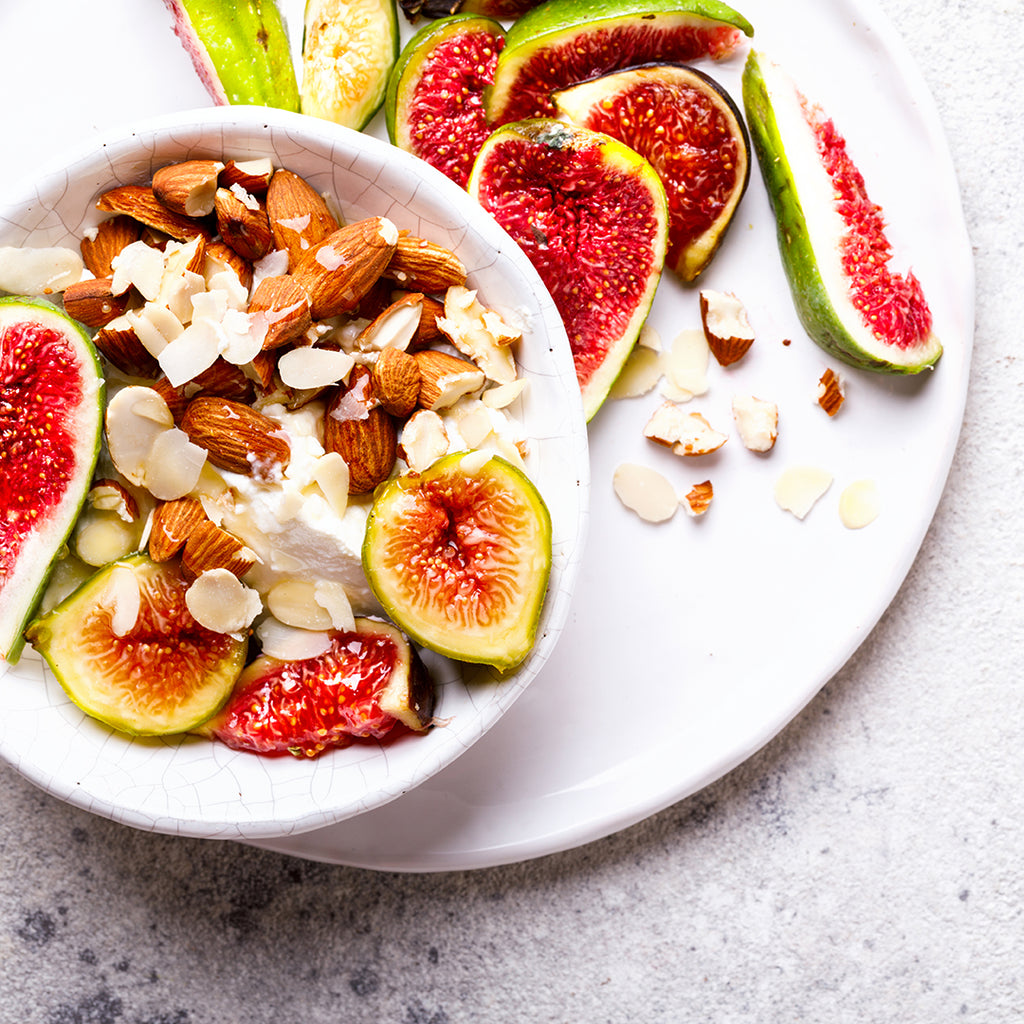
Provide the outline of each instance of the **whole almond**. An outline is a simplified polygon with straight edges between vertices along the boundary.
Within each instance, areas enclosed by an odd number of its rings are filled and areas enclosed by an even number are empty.
[[[152,180],[152,187],[155,195],[163,204],[176,213],[189,217],[204,217],[214,210],[214,199],[220,171],[224,169],[224,163],[212,160],[191,160],[162,167],[155,171]]]
[[[468,273],[461,260],[450,250],[438,244],[412,235],[404,234],[399,237],[394,253],[383,274],[405,289],[439,295],[452,285],[464,285]]]
[[[114,296],[111,289],[112,277],[89,279],[73,283],[63,291],[63,302],[65,311],[74,319],[94,329],[105,327],[128,309],[131,296],[129,290],[118,296]]]
[[[257,561],[256,554],[237,537],[206,519],[196,525],[187,539],[182,554],[182,566],[186,576],[194,578],[209,570],[226,569],[241,578]]]
[[[111,261],[123,248],[141,237],[141,226],[139,222],[125,215],[117,215],[100,222],[92,237],[84,237],[80,243],[80,249],[84,264],[95,277],[100,278],[109,277],[112,273]]]
[[[397,460],[397,431],[394,420],[372,397],[372,384],[369,373],[364,367],[358,366],[353,369],[348,388],[340,388],[328,406],[324,419],[324,446],[326,451],[339,453],[349,468],[349,494],[368,493],[389,476]]]
[[[312,325],[309,299],[304,289],[289,275],[264,277],[253,292],[249,305],[249,313],[265,313],[268,323],[263,350],[277,348],[302,337]]]
[[[96,204],[98,210],[127,215],[140,223],[179,241],[186,241],[198,235],[212,237],[212,230],[205,220],[187,217],[176,213],[160,202],[149,186],[126,185],[114,188],[102,194]]]
[[[340,228],[302,256],[291,274],[309,295],[312,317],[316,320],[325,319],[352,311],[380,277],[394,250],[398,235],[395,225],[387,218],[371,217]]]
[[[161,373],[158,362],[142,344],[132,326],[125,320],[116,319],[97,331],[93,339],[95,346],[108,362],[128,376],[146,379],[156,379]]]
[[[371,370],[374,392],[384,410],[393,416],[401,418],[407,417],[417,405],[419,396],[421,377],[420,369],[414,357],[406,352],[396,348],[385,348],[380,353]]]
[[[258,202],[255,208],[249,206],[230,190],[219,187],[215,194],[215,208],[217,227],[222,240],[239,255],[250,262],[258,261],[273,248],[273,239],[266,210]]]
[[[293,268],[304,254],[338,229],[340,225],[329,209],[323,197],[299,175],[285,169],[278,169],[271,178],[266,197],[266,207],[273,236],[275,248],[289,252],[289,267]]]
[[[179,552],[196,529],[207,517],[202,505],[197,498],[184,497],[158,503],[153,513],[148,544],[148,551],[151,558],[158,562],[167,561]]]
[[[201,395],[191,401],[181,419],[180,427],[193,443],[205,449],[212,464],[227,471],[270,479],[287,467],[290,459],[290,446],[279,425],[273,420],[245,404],[217,396]]]

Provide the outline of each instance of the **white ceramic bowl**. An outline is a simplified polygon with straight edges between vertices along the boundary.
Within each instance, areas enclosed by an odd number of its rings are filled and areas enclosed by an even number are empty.
[[[87,718],[74,706],[31,648],[0,680],[0,753],[16,770],[54,796],[101,815],[146,830],[193,836],[249,839],[294,834],[340,821],[400,796],[451,763],[496,723],[543,666],[566,620],[586,526],[589,480],[586,435],[568,344],[558,313],[535,271],[509,237],[454,184],[422,162],[374,138],[302,116],[259,108],[232,107],[197,110],[154,120],[108,140],[99,149],[71,156],[58,170],[39,175],[17,196],[0,206],[0,245],[76,245],[84,229],[96,222],[95,197],[117,184],[147,182],[157,166],[192,157],[269,158],[336,196],[346,216],[386,215],[400,227],[454,248],[470,271],[469,282],[488,304],[513,306],[527,312],[528,329],[517,355],[529,385],[521,401],[521,421],[533,443],[528,469],[550,508],[555,553],[550,587],[535,648],[521,668],[500,681],[464,681],[459,667],[439,659],[430,661],[439,683],[438,718],[448,723],[424,735],[403,737],[384,748],[370,742],[308,760],[259,757],[194,737],[135,741]]]

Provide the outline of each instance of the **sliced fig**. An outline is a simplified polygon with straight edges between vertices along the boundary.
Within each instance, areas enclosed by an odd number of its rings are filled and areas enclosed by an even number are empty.
[[[483,109],[483,90],[492,80],[499,53],[504,43],[504,30],[498,21],[476,15],[460,14],[425,25],[406,43],[390,76],[385,104],[387,126],[391,142],[421,158],[465,188],[477,152],[490,132]]]
[[[506,44],[497,64],[493,85],[485,92],[485,104],[490,124],[499,125],[526,118],[555,115],[552,92],[607,72],[652,61],[688,62],[705,56],[721,60],[735,51],[744,35],[753,36],[753,27],[739,12],[715,0],[550,0],[519,18],[508,32]]]
[[[47,302],[9,297],[0,299],[0,660],[17,661],[24,642],[22,630],[40,600],[53,560],[68,538],[87,493],[98,455],[103,421],[104,384],[96,351],[82,328]]]
[[[676,64],[654,64],[611,73],[553,94],[556,107],[573,122],[615,137],[641,154],[652,164],[665,186],[669,213],[669,248],[666,263],[683,281],[693,281],[713,258],[749,181],[750,149],[748,134],[737,105],[721,85],[702,71]]]
[[[419,16],[432,19],[440,19],[458,13],[481,15],[491,18],[513,20],[539,4],[542,0],[399,0],[399,5],[409,22],[415,22]]]
[[[552,556],[550,515],[539,493],[525,474],[500,457],[463,452],[442,457],[421,473],[410,472],[395,478],[378,491],[368,520],[363,549],[363,566],[371,587],[392,620],[421,645],[457,660],[489,664],[503,671],[517,666],[532,648],[548,582]]]
[[[882,209],[869,198],[864,181],[833,121],[803,95],[788,74],[761,54],[752,51],[743,72],[743,99],[753,144],[776,219],[779,248],[799,318],[810,337],[829,353],[864,370],[910,375],[935,365],[943,349],[932,329],[932,315],[918,279],[909,271],[905,276],[890,270],[892,253]]]
[[[35,620],[26,631],[28,639],[43,656],[70,698],[87,714],[120,731],[133,735],[170,735],[191,730],[215,713],[228,697],[246,659],[247,639],[209,630],[195,622],[186,605],[187,582],[176,560],[158,564],[140,553],[104,567],[47,614]]]
[[[468,189],[484,209],[490,212],[525,252],[551,294],[566,327],[575,362],[586,419],[591,419],[603,402],[629,354],[651,306],[661,276],[667,245],[667,208],[665,192],[657,173],[645,159],[610,136],[550,119],[531,119],[500,128],[487,139],[474,165]]]
[[[174,31],[191,59],[201,81],[215,103],[270,106],[295,111],[299,109],[298,89],[288,38],[280,12],[274,0],[163,0],[174,17]]]
[[[199,731],[236,749],[267,755],[284,755],[313,758],[328,750],[344,748],[360,738],[384,738],[399,722],[416,731],[423,731],[430,726],[435,700],[433,684],[421,659],[398,629],[381,621],[356,618],[354,631],[330,631],[327,651],[316,656],[299,660],[282,660],[263,654],[244,669],[226,706]]]
[[[397,17],[393,0],[306,0],[302,54],[301,109],[303,113],[325,119],[356,130],[366,126],[383,103],[389,74],[399,53]]]

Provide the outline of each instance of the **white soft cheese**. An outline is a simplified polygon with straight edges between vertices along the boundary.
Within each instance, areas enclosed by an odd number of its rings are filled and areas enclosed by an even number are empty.
[[[317,458],[325,453],[320,438],[323,404],[314,402],[293,413],[280,406],[269,406],[261,411],[281,424],[291,443],[291,458],[283,479],[267,483],[242,474],[222,474],[233,494],[233,508],[225,513],[223,526],[254,550],[261,561],[246,575],[246,582],[265,595],[273,585],[284,580],[333,581],[342,584],[356,614],[380,613],[380,609],[363,574],[360,554],[370,504],[352,499],[340,517],[314,480]]]

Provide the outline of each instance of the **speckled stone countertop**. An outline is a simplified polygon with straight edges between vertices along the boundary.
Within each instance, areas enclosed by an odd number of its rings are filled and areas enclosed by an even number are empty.
[[[139,833],[63,805],[0,766],[0,1024],[220,1024],[285,1020],[449,1024],[478,1021],[571,1022],[971,1021],[986,1024],[1024,1020],[1022,759],[1024,638],[1021,431],[1024,389],[1017,355],[1024,313],[1019,58],[1024,31],[1020,2],[883,0],[927,78],[949,137],[978,266],[976,350],[962,437],[943,500],[913,568],[884,619],[843,669],[781,735],[719,782],[630,829],[577,850],[507,867],[421,876],[327,866],[244,846]],[[30,44],[45,49],[45,31]]]

